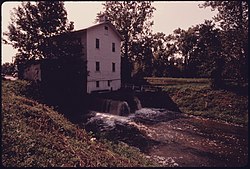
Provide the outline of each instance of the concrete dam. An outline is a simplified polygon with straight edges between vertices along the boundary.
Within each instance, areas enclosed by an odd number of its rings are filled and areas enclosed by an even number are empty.
[[[127,116],[132,113],[143,108],[163,108],[167,110],[178,112],[181,112],[177,106],[172,100],[166,92],[158,91],[160,92],[139,92],[129,91],[119,90],[121,91],[116,91],[105,93],[95,93],[90,95],[88,101],[88,108],[90,111],[94,111],[107,113],[115,115],[123,116]]]

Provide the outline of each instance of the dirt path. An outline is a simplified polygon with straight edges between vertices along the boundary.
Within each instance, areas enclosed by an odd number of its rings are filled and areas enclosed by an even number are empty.
[[[156,156],[154,155],[165,157],[166,160],[170,158],[175,161],[175,164],[181,167],[199,167],[203,166],[212,167],[230,167],[245,166],[248,162],[248,136],[247,127],[239,126],[196,117],[188,116],[184,118],[180,118],[168,121],[146,126],[153,130],[153,138],[161,143],[150,148],[147,154],[151,156]]]

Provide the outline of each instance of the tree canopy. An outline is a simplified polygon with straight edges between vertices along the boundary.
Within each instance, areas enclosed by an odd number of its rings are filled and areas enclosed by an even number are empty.
[[[150,1],[107,1],[103,3],[104,11],[98,13],[97,16],[96,21],[100,21],[103,16],[107,17],[107,18],[116,28],[122,36],[124,40],[122,44],[122,76],[124,81],[129,80],[132,70],[132,61],[135,61],[137,58],[137,51],[134,51],[134,46],[142,42],[145,36],[151,32],[151,26],[153,25],[153,21],[149,20],[153,17],[153,11],[156,9],[152,5]]]
[[[115,26],[124,38],[122,49],[123,63],[122,61],[123,72],[135,72],[139,73],[138,76],[169,76],[174,77],[178,76],[185,77],[212,77],[218,84],[222,84],[222,79],[234,79],[240,82],[246,82],[248,78],[248,1],[207,1],[199,5],[202,8],[210,7],[214,10],[218,10],[218,14],[211,20],[207,20],[203,23],[192,26],[185,30],[178,28],[171,34],[166,36],[163,32],[152,33],[151,28],[153,24],[151,20],[155,9],[150,2],[138,2],[134,1],[120,2],[108,1],[104,3],[104,11],[97,14],[97,22],[101,17],[106,16]],[[131,67],[129,71],[128,70],[132,62],[134,64],[133,71]]]
[[[5,75],[12,75],[16,72],[15,65],[12,63],[7,62],[5,63],[1,66],[1,73]]]
[[[246,82],[248,78],[248,57],[247,59],[248,53],[248,1],[207,1],[200,6],[202,7],[210,7],[214,10],[218,10],[219,13],[214,17],[214,21],[218,23],[221,30],[221,34],[222,46],[223,51],[222,54],[226,62],[225,70],[225,74],[229,77],[237,79],[240,82]]]
[[[44,53],[44,43],[46,39],[59,34],[73,30],[73,22],[69,22],[67,18],[67,13],[64,7],[64,3],[61,1],[39,1],[33,2],[27,1],[29,2],[22,2],[22,4],[16,8],[14,8],[11,14],[11,22],[8,27],[8,31],[4,33],[4,42],[11,45],[18,50],[15,59],[15,63],[23,62],[28,60],[45,58],[46,56]]]

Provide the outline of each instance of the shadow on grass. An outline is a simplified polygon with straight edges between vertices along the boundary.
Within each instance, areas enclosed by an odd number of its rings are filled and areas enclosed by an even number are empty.
[[[248,83],[243,83],[241,84],[236,81],[230,80],[225,80],[223,84],[221,84],[220,89],[223,89],[234,93],[240,95],[244,96],[248,95]]]

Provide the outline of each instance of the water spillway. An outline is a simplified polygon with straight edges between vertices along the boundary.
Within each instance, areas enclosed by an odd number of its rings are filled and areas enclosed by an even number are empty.
[[[177,106],[166,92],[138,92],[124,91],[120,90],[122,91],[116,91],[104,93],[96,93],[91,95],[90,99],[88,99],[89,103],[89,110],[91,110],[99,112],[109,113],[114,115],[127,116],[132,113],[134,113],[138,110],[139,110],[143,108],[162,108],[168,110],[177,112],[181,112]]]
[[[131,112],[130,106],[129,105],[126,101],[116,100],[108,99],[97,97],[89,97],[88,102],[88,106],[87,106],[89,111],[93,111],[107,113],[120,116],[128,116]]]
[[[167,92],[157,91],[159,92],[138,92],[134,95],[140,100],[141,107],[144,108],[161,108],[172,111],[181,113],[181,112],[177,105],[171,98]]]
[[[120,101],[108,99],[103,99],[102,101],[101,112],[109,113],[115,115],[126,116],[130,114],[130,108],[127,102],[124,101]]]
[[[129,145],[137,147],[141,150],[144,151],[152,145],[156,145],[160,143],[152,138],[156,134],[148,128],[147,125],[155,124],[172,120],[178,118],[182,118],[182,113],[179,112],[178,109],[167,93],[163,92],[162,93],[150,92],[139,92],[141,93],[122,91],[112,91],[114,92],[102,93],[96,93],[89,96],[92,96],[86,100],[89,102],[89,114],[88,118],[85,123],[82,124],[87,131],[92,131],[97,138],[102,137],[112,140],[118,140],[123,142]]]

